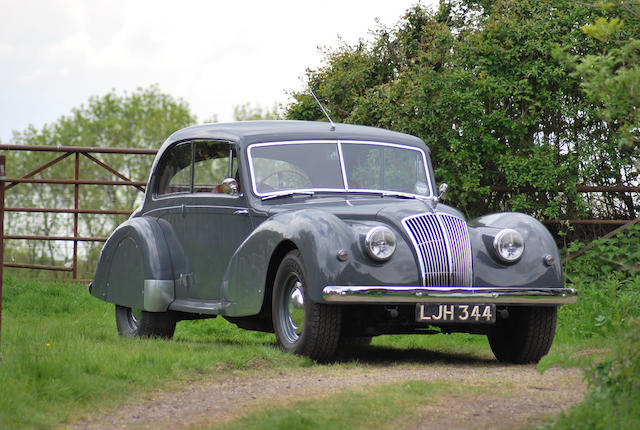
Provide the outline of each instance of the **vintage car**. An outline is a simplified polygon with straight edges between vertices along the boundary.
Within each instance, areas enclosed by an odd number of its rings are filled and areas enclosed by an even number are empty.
[[[324,122],[260,121],[194,126],[175,132],[163,145],[155,158],[142,207],[114,231],[104,245],[90,290],[92,295],[115,305],[117,329],[122,336],[172,336],[179,320],[221,316],[242,328],[274,333],[281,349],[322,361],[330,360],[342,346],[368,343],[373,335],[392,334],[441,333],[462,332],[486,335],[497,360],[516,363],[536,362],[547,353],[553,341],[558,306],[576,301],[576,291],[565,288],[558,250],[550,233],[535,218],[519,213],[499,213],[468,220],[460,211],[441,203],[444,185],[437,192],[428,149],[420,138],[382,129]]]

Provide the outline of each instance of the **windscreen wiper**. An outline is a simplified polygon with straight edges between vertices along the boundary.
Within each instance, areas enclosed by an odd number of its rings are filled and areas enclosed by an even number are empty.
[[[372,195],[383,197],[392,197],[410,199],[415,199],[422,200],[421,197],[413,194],[401,192],[392,191],[372,190],[348,190],[347,193],[359,194]]]
[[[311,191],[288,190],[278,192],[261,197],[262,202],[263,201],[277,198],[291,196],[296,195],[300,195],[313,196],[315,192]]]

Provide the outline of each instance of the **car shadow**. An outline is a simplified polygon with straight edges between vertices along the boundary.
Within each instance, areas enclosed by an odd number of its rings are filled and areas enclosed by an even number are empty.
[[[418,348],[403,349],[380,346],[368,346],[366,347],[350,348],[338,352],[335,358],[334,363],[340,363],[357,362],[362,364],[375,365],[404,364],[423,364],[427,363],[432,364],[436,363],[466,365],[480,365],[484,366],[491,365],[501,366],[497,360],[473,354],[465,353],[443,352]]]

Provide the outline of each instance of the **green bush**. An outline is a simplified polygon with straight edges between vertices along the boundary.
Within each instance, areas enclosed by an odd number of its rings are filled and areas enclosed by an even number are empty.
[[[640,258],[640,227],[636,225],[612,238],[598,240],[592,248],[581,256],[568,261],[565,268],[567,286],[578,289],[579,296],[577,304],[563,307],[559,315],[559,337],[563,340],[591,338],[602,336],[610,337],[621,330],[630,319],[640,316],[640,267],[636,266]],[[585,245],[580,243],[574,243],[566,249],[569,254]]]
[[[573,408],[569,413],[562,415],[548,427],[554,429],[605,429],[640,428],[640,268],[637,264],[640,259],[640,227],[636,225],[629,228],[612,238],[598,240],[592,248],[581,256],[571,260],[566,265],[567,285],[578,289],[579,299],[575,305],[564,306],[560,314],[558,334],[562,341],[569,342],[573,339],[579,343],[590,337],[605,347],[610,347],[611,351],[605,358],[597,354],[589,358],[553,357],[543,362],[542,368],[554,361],[572,365],[579,364],[584,370],[590,389],[584,402]],[[567,252],[573,252],[585,245],[576,242],[568,248]]]
[[[624,325],[624,335],[619,338],[613,353],[609,356],[602,360],[586,366],[586,374],[591,390],[584,402],[573,408],[569,413],[561,415],[549,428],[556,429],[634,429],[640,428],[640,319],[633,319]]]

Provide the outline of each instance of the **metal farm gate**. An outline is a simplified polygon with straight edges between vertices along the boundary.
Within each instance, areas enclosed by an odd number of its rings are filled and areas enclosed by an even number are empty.
[[[133,181],[92,154],[156,155],[157,149],[80,147],[70,146],[50,146],[8,145],[0,145],[1,151],[35,151],[61,154],[35,169],[19,177],[6,178],[6,155],[0,155],[0,263],[0,326],[1,332],[2,292],[3,267],[39,270],[71,272],[73,280],[78,281],[78,242],[105,242],[107,237],[95,237],[79,236],[79,216],[84,214],[99,215],[129,215],[132,211],[100,208],[83,208],[80,204],[80,186],[87,185],[111,187],[112,186],[131,186],[144,193],[146,182],[140,181]],[[48,241],[64,241],[73,243],[72,261],[70,266],[43,265],[4,261],[5,240]],[[27,207],[5,207],[5,193],[22,183],[68,185],[74,187],[73,208]],[[4,233],[4,214],[13,212],[24,213],[57,213],[73,215],[73,235],[63,236],[54,236]],[[548,220],[543,221],[546,225],[561,224],[610,227],[616,225],[620,226],[602,237],[610,237],[630,226],[640,222],[640,217],[632,220],[624,219],[605,220],[596,219]],[[34,177],[69,157],[74,160],[74,177],[70,179],[43,179]],[[80,160],[83,156],[118,179],[112,180],[90,180],[80,179]],[[584,193],[640,193],[640,187],[624,186],[599,187],[595,186],[578,186],[577,191]],[[493,186],[491,192],[511,192],[536,191],[530,188],[518,189],[501,186]],[[578,251],[565,257],[565,261],[580,255],[592,246],[591,244]]]

